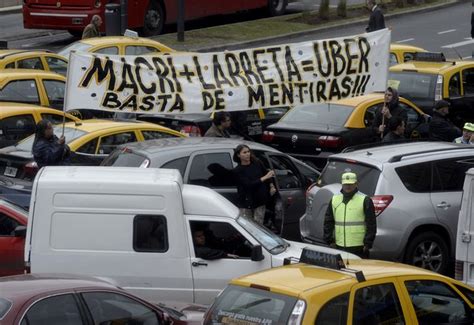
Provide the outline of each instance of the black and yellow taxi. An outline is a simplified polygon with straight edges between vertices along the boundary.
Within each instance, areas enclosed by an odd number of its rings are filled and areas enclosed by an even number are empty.
[[[457,125],[462,125],[466,122],[474,121],[474,61],[453,60],[446,60],[443,54],[427,53],[416,53],[415,60],[392,66],[389,70],[388,84],[398,89],[400,95],[412,101],[419,107],[430,115],[434,102],[443,99],[450,101],[451,105],[451,118]]]
[[[87,120],[71,122],[54,126],[54,134],[58,136],[64,134],[66,142],[71,150],[70,164],[75,165],[99,165],[104,158],[118,146],[126,143],[165,138],[176,137],[184,137],[185,135],[165,127],[150,123],[138,121],[121,121],[93,119]],[[11,146],[0,149],[0,175],[6,176],[12,178],[32,180],[38,170],[32,154],[32,149],[35,135],[31,136],[18,143],[14,146]]]
[[[55,108],[62,110],[64,101],[65,85],[66,78],[59,74],[47,71],[41,71],[26,69],[5,69],[0,71],[0,102],[17,102]]]
[[[76,117],[67,113],[65,114],[59,110],[33,105],[18,103],[0,103],[0,148],[7,146],[12,145],[36,132],[36,125],[40,120],[45,119],[49,120],[54,124],[59,124],[64,122],[79,122],[80,120]]]
[[[402,63],[408,61],[413,60],[415,53],[423,52],[427,52],[425,49],[418,47],[410,45],[393,43],[391,44],[390,45],[390,66]]]
[[[234,279],[218,297],[205,315],[204,325],[217,324],[223,325],[232,324],[258,325],[263,324],[321,325],[430,324],[473,324],[474,292],[472,288],[458,281],[426,270],[403,264],[373,260],[355,260],[343,261],[340,256],[308,251],[304,249],[302,255],[311,255],[302,263],[292,264],[259,272]]]
[[[68,63],[65,58],[55,53],[48,51],[40,51],[38,50],[32,51],[16,49],[8,49],[6,50],[0,50],[0,69],[28,69],[49,71],[61,74],[65,77]]]
[[[77,41],[67,46],[58,52],[58,54],[65,58],[69,58],[69,53],[72,51],[78,51],[101,54],[116,55],[150,55],[160,53],[174,52],[174,50],[159,42],[147,38],[124,36],[107,36],[105,37],[101,37],[85,39]]]
[[[379,140],[373,130],[373,122],[377,111],[384,105],[384,93],[380,92],[323,103],[308,104],[292,107],[278,122],[267,127],[262,136],[262,142],[291,155],[312,165],[317,168],[323,168],[329,155],[339,152],[349,146],[370,143]],[[427,137],[426,116],[417,106],[407,99],[400,97],[399,104],[406,112],[408,117],[405,134],[406,138],[422,138]]]

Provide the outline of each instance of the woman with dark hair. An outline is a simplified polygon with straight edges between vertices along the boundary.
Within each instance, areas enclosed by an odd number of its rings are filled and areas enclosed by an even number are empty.
[[[407,113],[399,104],[399,98],[398,91],[394,88],[388,87],[385,93],[384,98],[384,103],[382,107],[376,113],[373,126],[377,134],[386,134],[386,127],[391,119],[394,117],[400,117],[406,124],[407,120]]]
[[[35,161],[39,167],[54,165],[64,165],[69,155],[70,151],[69,147],[65,143],[65,137],[61,136],[59,139],[54,133],[53,127],[50,121],[43,119],[37,124],[35,138],[33,144],[32,151]]]
[[[269,200],[270,196],[276,192],[276,190],[271,180],[274,175],[274,170],[267,171],[261,162],[256,158],[247,145],[243,144],[237,146],[234,150],[233,160],[239,165],[233,170],[237,185],[238,193],[238,205],[241,215],[252,218],[258,223],[263,225],[267,201]]]

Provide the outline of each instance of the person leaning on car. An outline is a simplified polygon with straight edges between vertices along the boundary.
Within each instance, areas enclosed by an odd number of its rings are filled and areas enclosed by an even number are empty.
[[[223,111],[215,113],[212,126],[207,130],[204,136],[207,137],[217,137],[230,138],[230,134],[229,134],[228,130],[231,126],[231,118],[229,113],[227,112],[221,112]]]
[[[457,127],[449,120],[447,116],[449,113],[450,103],[444,100],[440,100],[435,103],[433,110],[433,114],[429,126],[429,136],[431,140],[438,141],[444,141],[451,142],[457,137],[461,136],[461,130]]]
[[[363,194],[358,191],[357,175],[352,172],[345,172],[342,176],[342,185],[341,194],[335,194],[332,198],[326,212],[324,223],[324,238],[327,244],[331,247],[340,249],[357,255],[363,258],[369,258],[369,251],[372,247],[376,234],[376,218],[374,205],[371,198]]]

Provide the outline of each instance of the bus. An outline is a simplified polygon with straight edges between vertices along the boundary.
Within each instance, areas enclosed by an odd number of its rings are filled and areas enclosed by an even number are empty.
[[[23,23],[25,29],[53,29],[68,30],[73,36],[80,36],[84,28],[90,21],[93,15],[98,14],[104,19],[105,4],[114,1],[88,0],[23,0]],[[165,24],[176,23],[178,11],[178,0],[128,0],[128,29],[140,29],[144,36],[156,35],[161,33]],[[269,14],[274,16],[283,14],[289,0],[185,0],[185,21],[215,15],[230,14],[246,10],[263,8],[267,9]],[[105,23],[100,28],[105,32]]]

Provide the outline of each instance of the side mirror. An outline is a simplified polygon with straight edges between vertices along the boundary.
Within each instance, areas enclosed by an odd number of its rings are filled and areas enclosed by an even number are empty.
[[[262,250],[262,246],[260,245],[256,245],[252,247],[251,254],[251,260],[254,261],[261,261],[265,258],[264,257]]]
[[[20,237],[24,238],[26,237],[26,233],[27,229],[25,226],[21,225],[18,225],[14,230],[14,236],[16,237]]]

